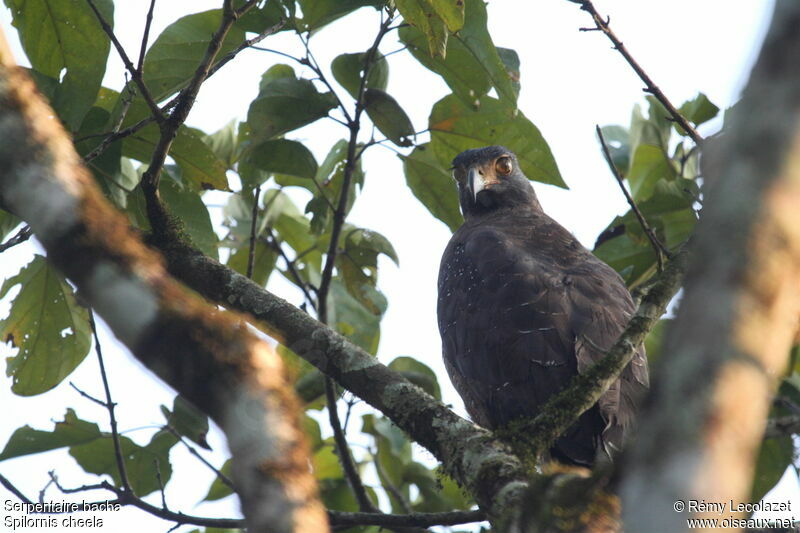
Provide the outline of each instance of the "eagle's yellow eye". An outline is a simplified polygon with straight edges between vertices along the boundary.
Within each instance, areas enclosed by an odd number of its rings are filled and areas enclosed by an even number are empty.
[[[513,164],[511,158],[507,156],[503,156],[498,159],[495,164],[495,169],[498,174],[503,175],[507,175],[511,173],[513,169]]]

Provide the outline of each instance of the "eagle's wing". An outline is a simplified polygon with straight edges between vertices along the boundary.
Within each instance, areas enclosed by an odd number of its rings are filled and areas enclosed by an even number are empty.
[[[548,398],[562,389],[576,373],[585,368],[613,343],[627,320],[632,304],[620,277],[609,267],[589,254],[562,227],[553,228],[548,224],[547,231],[560,241],[551,247],[587,256],[561,261],[544,248],[538,249],[514,232],[488,225],[462,227],[447,246],[440,269],[438,310],[445,365],[470,414],[477,423],[492,428],[501,426],[518,417],[535,415]],[[616,385],[596,407],[587,412],[556,444],[554,451],[575,462],[591,464],[604,434],[619,427],[620,385]]]

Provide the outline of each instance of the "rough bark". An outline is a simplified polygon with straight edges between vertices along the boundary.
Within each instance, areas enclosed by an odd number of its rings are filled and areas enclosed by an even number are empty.
[[[626,466],[622,488],[624,522],[628,531],[686,531],[686,517],[704,517],[703,513],[689,514],[688,501],[693,500],[728,504],[726,514],[712,518],[742,517],[729,509],[730,503],[749,502],[754,460],[762,438],[770,402],[798,330],[800,312],[800,82],[796,61],[800,54],[800,4],[787,0],[779,0],[767,39],[733,119],[717,146],[708,146],[706,201],[696,234],[693,255],[678,316],[663,348],[664,364],[654,372],[658,378],[648,407],[643,414],[639,440]],[[687,502],[687,512],[677,514],[672,506],[677,499]]]
[[[244,325],[243,317],[218,311],[179,285],[167,274],[160,256],[144,246],[133,233],[126,218],[108,205],[72,146],[72,142],[25,72],[16,65],[0,32],[0,140],[0,203],[31,224],[34,234],[47,251],[49,260],[66,274],[117,335],[145,365],[218,422],[227,437],[234,460],[233,471],[250,532],[316,532],[328,530],[325,510],[318,500],[316,481],[308,467],[309,448],[299,421],[298,403],[285,377],[280,357]]]

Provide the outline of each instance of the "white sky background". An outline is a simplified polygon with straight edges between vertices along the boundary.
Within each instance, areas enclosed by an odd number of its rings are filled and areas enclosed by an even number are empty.
[[[490,30],[496,45],[516,49],[521,59],[520,109],[537,125],[550,145],[569,190],[536,184],[544,209],[574,233],[587,247],[614,216],[628,208],[602,157],[594,133],[595,124],[628,124],[634,103],[643,103],[642,83],[600,32],[579,33],[578,29],[592,24],[590,17],[568,1],[518,2],[495,0],[488,5]],[[668,3],[651,0],[596,1],[599,12],[611,15],[611,26],[643,67],[677,106],[701,91],[723,109],[736,102],[763,36],[772,4],[770,0],[739,2],[734,10],[727,0],[674,0]],[[400,268],[384,258],[380,264],[380,286],[390,303],[383,321],[379,359],[385,363],[400,355],[412,355],[437,371],[445,400],[464,415],[463,406],[443,370],[435,313],[436,281],[439,259],[450,234],[447,228],[431,216],[406,188],[400,161],[392,151],[376,145],[365,154],[366,185],[348,220],[352,223],[381,232],[392,242],[400,257]],[[205,84],[187,123],[211,133],[235,118],[244,121],[249,102],[256,96],[260,75],[274,63],[287,61],[266,52],[243,52]],[[154,383],[150,375],[105,331],[103,336],[112,392],[124,434],[142,443],[153,433],[135,429],[163,424],[158,404],[171,405],[173,392]],[[0,447],[16,428],[25,424],[51,430],[53,421],[62,419],[66,405],[76,408],[79,416],[108,428],[106,411],[78,396],[66,383],[39,397],[21,398],[9,393],[10,378],[0,377]],[[449,92],[445,84],[404,52],[390,56],[389,92],[399,101],[418,130],[425,130],[431,105]],[[214,475],[177,445],[172,454],[174,477],[166,492],[171,509],[207,516],[232,516],[237,508],[231,497],[219,504],[198,506]],[[97,481],[83,473],[64,451],[0,462],[0,471],[34,500],[46,482],[48,470],[55,468],[64,485],[74,486]],[[365,51],[373,41],[379,15],[373,9],[364,9],[319,31],[311,40],[312,49],[323,68],[339,53]],[[148,2],[127,0],[116,5],[116,33],[132,57],[137,55]],[[332,143],[348,134],[343,127],[328,119],[288,135],[307,144],[321,162]],[[91,531],[167,531],[170,525],[133,508],[104,516],[105,527]],[[150,42],[171,22],[185,14],[219,7],[219,0],[157,2]],[[68,380],[99,397],[102,391],[93,352]],[[35,245],[29,244],[5,252],[0,259],[0,273],[6,279],[29,261]],[[292,32],[268,38],[261,45],[301,55],[300,44]],[[124,84],[124,70],[113,49],[104,85],[118,89]],[[797,476],[787,474],[773,498],[800,502]],[[301,295],[276,274],[269,288],[298,305]],[[8,9],[0,9],[0,24],[22,59]],[[219,466],[224,459],[224,440],[217,430],[208,437],[215,451],[210,457]],[[392,34],[381,47],[384,54],[400,47]],[[61,495],[51,487],[46,500],[60,500]],[[0,501],[14,497],[0,487]],[[7,312],[8,300],[0,305],[0,317]],[[219,209],[212,209],[212,217],[219,221]],[[7,356],[10,350],[3,345],[0,355]],[[157,493],[147,499],[159,504]]]

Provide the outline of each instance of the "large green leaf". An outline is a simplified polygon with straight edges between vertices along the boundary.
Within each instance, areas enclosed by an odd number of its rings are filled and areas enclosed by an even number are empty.
[[[59,115],[71,130],[76,131],[95,99],[105,72],[110,42],[88,3],[80,0],[5,0],[13,15],[13,25],[18,29],[21,42],[27,56],[35,70],[49,77],[63,80],[56,90],[52,103]],[[113,0],[95,0],[95,4],[105,20],[113,26]]]
[[[446,53],[448,38],[448,30],[445,22],[434,9],[429,0],[396,0],[395,3],[405,22],[418,29],[421,34],[426,37],[428,48],[428,52],[431,57],[445,57]]]
[[[235,118],[215,133],[204,136],[204,140],[218,158],[225,164],[228,169],[232,169],[239,156],[240,148],[238,136],[238,124]]]
[[[516,107],[517,92],[514,88],[509,72],[493,42],[488,30],[486,6],[484,0],[465,0],[465,19],[463,28],[452,38],[460,40],[466,49],[470,51],[489,78],[497,91],[501,101],[507,106]]]
[[[216,9],[184,16],[168,26],[151,45],[145,57],[143,76],[145,83],[156,101],[160,101],[183,88],[193,76],[205,54],[211,37],[219,27],[222,16],[222,10]],[[217,55],[218,59],[235,49],[244,41],[245,31],[235,25],[228,32]]]
[[[280,21],[284,19],[285,23],[278,31],[283,31],[295,29],[294,22],[295,7],[294,0],[270,0],[262,5],[253,7],[235,22],[237,26],[248,32],[259,34],[266,30],[275,26]],[[243,4],[243,0],[236,0],[239,6]]]
[[[367,89],[364,95],[364,101],[367,114],[374,124],[386,137],[399,146],[407,147],[413,144],[411,138],[415,132],[412,124],[408,116],[393,97],[387,93],[378,89]]]
[[[298,26],[304,31],[309,31],[316,30],[357,9],[368,6],[378,8],[385,3],[379,0],[297,0],[303,14],[303,18],[298,22]]]
[[[400,264],[392,244],[382,235],[373,231],[355,227],[346,224],[343,228],[340,243],[343,249],[337,256],[336,266],[348,292],[366,308],[374,314],[379,316],[384,312],[386,305],[385,297],[376,289],[378,268],[377,259],[379,254],[384,254],[398,264]]]
[[[349,53],[337,56],[331,63],[331,70],[337,82],[348,91],[353,98],[357,98],[361,84],[361,80],[365,64],[366,53]],[[388,63],[381,53],[377,51],[370,66],[365,84],[366,88],[385,90],[388,82]]]
[[[436,374],[428,366],[413,358],[405,356],[401,356],[394,359],[387,367],[402,374],[410,381],[424,390],[429,394],[437,399],[441,400],[441,393]]]
[[[193,406],[189,401],[179,395],[174,398],[172,410],[161,404],[161,411],[164,416],[169,427],[179,434],[188,438],[202,447],[206,449],[210,449],[206,439],[209,428],[208,416],[203,413]]]
[[[786,435],[775,438],[765,439],[762,443],[756,463],[751,499],[752,502],[759,502],[780,480],[787,468],[792,464],[794,457],[794,447],[791,435]]]
[[[257,139],[269,139],[313,122],[327,115],[337,104],[336,96],[331,93],[319,93],[310,80],[295,78],[293,69],[285,65],[275,65],[264,74],[257,98],[251,103],[248,112],[247,121],[251,131]]]
[[[284,139],[274,139],[260,142],[248,149],[242,157],[245,162],[260,170],[270,173],[275,173],[298,177],[310,180],[314,178],[318,169],[318,165],[311,151],[300,142]]]
[[[638,203],[651,197],[656,183],[663,179],[672,180],[678,175],[670,160],[661,147],[645,144],[639,144],[633,154],[631,165],[626,177],[630,183],[632,196]]]
[[[169,459],[169,450],[179,441],[171,432],[163,430],[156,433],[146,446],[140,446],[126,436],[119,436],[121,452],[125,462],[127,477],[135,494],[141,497],[157,491],[171,479],[172,469]],[[69,453],[86,472],[101,475],[109,475],[118,487],[121,483],[113,441],[110,435],[105,435],[88,443],[71,446]]]
[[[417,146],[408,156],[398,155],[402,159],[407,185],[415,196],[428,210],[432,215],[446,224],[451,231],[455,231],[462,223],[463,219],[460,210],[456,185],[450,174],[439,163],[428,144]]]
[[[464,0],[428,0],[434,11],[444,22],[450,32],[454,33],[459,31],[464,25]]]
[[[17,429],[12,435],[0,455],[1,460],[72,446],[89,442],[99,438],[102,436],[96,424],[84,421],[78,418],[73,409],[68,408],[63,421],[55,422],[53,431],[36,430],[27,425]]]
[[[233,494],[233,489],[218,476],[214,478],[214,479],[206,495],[203,499],[203,501],[213,501],[218,500]],[[231,461],[229,458],[219,470],[224,475],[225,475],[229,481],[231,477]]]
[[[362,304],[348,292],[344,284],[335,278],[331,284],[329,298],[329,321],[333,328],[347,337],[353,342],[371,354],[376,354],[380,337],[380,316],[386,309],[386,300],[376,302],[381,312],[377,315]]]
[[[270,275],[274,269],[277,259],[277,253],[268,245],[264,243],[262,239],[257,239],[255,253],[253,263],[252,280],[261,286],[266,286],[268,280]],[[229,258],[226,265],[243,275],[247,275],[247,272],[250,250],[249,240],[248,243],[240,246]]]
[[[21,289],[11,306],[10,313],[0,324],[0,338],[19,348],[17,355],[7,359],[7,374],[13,378],[12,391],[25,396],[39,394],[53,388],[74,370],[87,354],[91,345],[88,311],[77,303],[71,287],[47,262],[43,256],[36,255],[33,260],[16,275],[6,280],[0,289],[0,298],[5,297],[13,286],[20,285]]]
[[[340,140],[332,146],[324,161],[319,168],[311,190],[314,196],[306,206],[305,213],[312,213],[311,230],[318,235],[324,233],[329,226],[332,219],[332,211],[331,206],[337,206],[344,182],[345,173],[348,150],[348,141]],[[345,210],[345,215],[351,209],[356,197],[356,188],[363,186],[364,178],[360,159],[356,164],[351,177]]]
[[[496,99],[487,96],[480,99],[480,106],[475,111],[454,95],[448,95],[433,106],[429,121],[429,127],[432,139],[430,145],[440,164],[449,168],[451,159],[464,150],[490,145],[503,145],[515,153],[526,176],[530,179],[566,188],[549,147],[537,127],[520,112],[509,108]]]
[[[679,108],[679,112],[688,120],[692,122],[697,126],[715,117],[719,113],[719,108],[709,100],[705,94],[699,93],[694,99],[686,102]],[[678,128],[680,133],[682,130]]]

